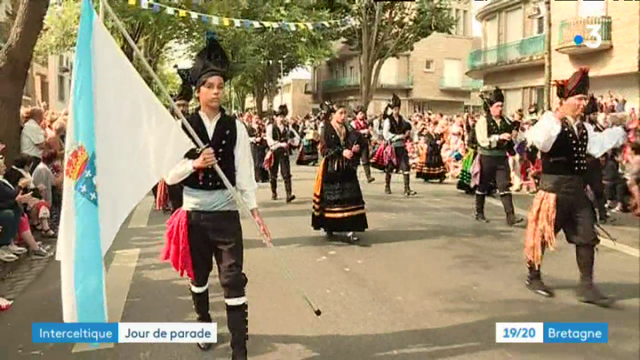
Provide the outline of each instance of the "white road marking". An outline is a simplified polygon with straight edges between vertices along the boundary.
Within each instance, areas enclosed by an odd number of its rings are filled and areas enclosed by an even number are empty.
[[[115,256],[107,272],[106,277],[107,304],[108,308],[108,322],[120,322],[122,317],[132,279],[140,253],[140,249],[128,249],[115,251]],[[113,343],[100,343],[98,347],[91,344],[81,343],[76,343],[71,351],[74,353],[111,348],[115,347]]]
[[[600,238],[600,244],[606,247],[614,250],[619,251],[628,255],[638,258],[640,257],[640,250],[630,246],[620,243],[615,243],[608,239]],[[515,211],[517,214],[526,218],[528,214],[527,211],[520,208],[514,206]],[[490,203],[496,206],[502,207],[502,203],[495,199],[488,197],[485,199]]]
[[[129,223],[127,228],[145,228],[148,224],[149,216],[151,211],[154,206],[154,197],[150,195],[144,197],[136,207],[132,215]]]

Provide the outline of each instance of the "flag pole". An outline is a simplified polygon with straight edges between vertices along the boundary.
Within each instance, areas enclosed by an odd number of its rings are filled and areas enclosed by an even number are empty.
[[[178,107],[162,82],[158,77],[142,53],[128,33],[124,26],[106,0],[100,0],[101,7],[110,15],[116,26],[124,37],[140,60],[143,66],[151,76],[157,85],[164,97],[169,100],[174,113],[178,116],[183,126],[191,136],[193,140],[200,149],[204,149],[206,146],[202,141],[186,119]],[[256,226],[263,239],[264,243],[269,244],[258,223],[254,218],[250,210],[247,205],[231,184],[220,168],[218,164],[214,164],[213,167],[223,182],[225,186],[230,192],[238,205],[252,221]]]

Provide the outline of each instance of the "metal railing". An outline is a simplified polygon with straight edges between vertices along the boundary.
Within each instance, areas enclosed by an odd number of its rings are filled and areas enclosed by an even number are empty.
[[[503,44],[488,48],[473,51],[469,56],[468,61],[468,69],[473,70],[492,65],[502,65],[520,61],[529,57],[538,56],[542,56],[544,52],[545,35],[541,34],[517,41]]]
[[[484,81],[465,77],[442,77],[440,80],[440,89],[452,89],[473,90],[477,90],[481,89]]]
[[[322,84],[324,90],[338,89],[343,88],[356,87],[360,87],[360,78],[352,77],[345,77],[343,78],[339,78],[324,80]],[[401,79],[397,81],[378,81],[378,88],[404,88],[413,86],[413,80],[410,76],[409,78]]]
[[[611,17],[605,16],[600,16],[598,17],[587,17],[568,20],[564,20],[560,23],[559,30],[559,36],[557,46],[559,48],[578,46],[575,42],[575,38],[578,34],[582,37],[583,43],[596,41],[596,36],[591,35],[595,30],[590,28],[590,25],[599,25],[600,29],[596,31],[600,36],[602,41],[611,41],[611,37],[612,21]]]

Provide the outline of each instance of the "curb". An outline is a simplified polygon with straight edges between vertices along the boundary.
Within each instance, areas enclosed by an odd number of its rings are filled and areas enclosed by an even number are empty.
[[[46,267],[51,260],[55,258],[55,240],[49,239],[44,239],[36,236],[36,241],[41,241],[43,245],[50,245],[54,253],[46,258],[32,258],[27,253],[19,255],[19,259],[9,263],[2,262],[0,268],[0,295],[8,300],[15,300],[18,295],[31,284]]]

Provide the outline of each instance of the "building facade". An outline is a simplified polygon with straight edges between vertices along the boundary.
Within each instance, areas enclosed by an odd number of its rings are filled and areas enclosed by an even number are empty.
[[[381,114],[395,92],[402,100],[401,113],[410,114],[416,111],[429,111],[452,115],[480,105],[475,93],[482,85],[480,81],[466,77],[467,65],[466,60],[473,47],[472,26],[472,8],[471,1],[451,1],[452,11],[458,22],[451,34],[436,33],[416,43],[412,51],[387,60],[383,63],[373,96],[368,109],[368,115]],[[334,51],[336,56],[313,68],[311,84],[315,103],[327,100],[344,105],[352,109],[361,104],[360,71],[359,54],[350,50],[347,46],[340,42],[335,45]]]
[[[312,113],[313,103],[310,86],[310,79],[289,78],[284,80],[280,90],[275,95],[273,99],[273,109],[277,109],[282,104],[288,105],[289,115],[293,117],[303,117],[308,114]],[[245,111],[256,111],[256,104],[254,99],[250,94],[245,101]],[[262,109],[266,111],[270,110],[268,99],[264,98]]]
[[[596,95],[604,95],[610,91],[627,99],[627,107],[638,107],[640,82],[640,3],[614,0],[598,1],[551,1],[551,80],[567,79],[578,67],[586,66],[590,67],[591,91]],[[541,110],[544,100],[545,56],[545,13],[543,3],[526,0],[492,0],[478,10],[476,17],[482,25],[482,48],[469,54],[467,75],[483,81],[486,90],[498,86],[505,91],[505,111],[509,114],[534,104]],[[597,35],[603,40],[596,48],[584,45],[596,42]],[[575,39],[578,34],[584,39],[584,43],[577,46]],[[556,103],[555,88],[551,88],[552,105]],[[596,36],[591,34],[598,27]]]

